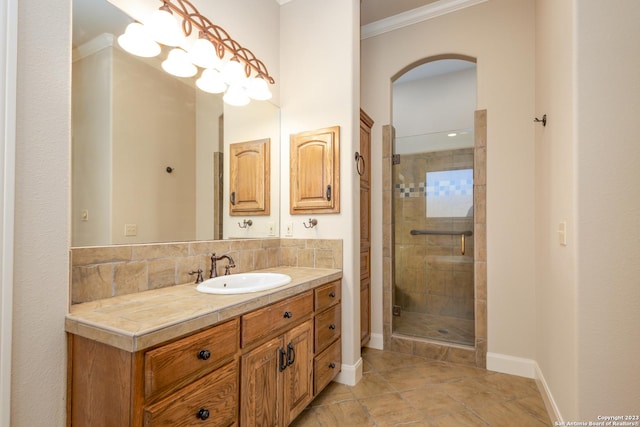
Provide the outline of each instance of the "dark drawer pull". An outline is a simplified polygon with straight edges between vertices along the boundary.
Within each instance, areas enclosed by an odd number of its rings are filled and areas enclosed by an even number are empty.
[[[280,372],[284,371],[287,367],[287,355],[285,349],[281,347],[280,349],[279,347],[279,370]]]
[[[292,365],[295,361],[296,354],[295,353],[295,349],[292,343],[289,343],[287,347],[287,366],[288,366]]]
[[[198,358],[202,360],[207,360],[210,358],[211,354],[209,350],[200,350],[198,354]]]
[[[335,292],[333,291],[332,290],[329,294],[329,295],[331,298],[335,298],[336,296]]]
[[[209,418],[210,414],[209,410],[205,409],[206,408],[201,408],[196,415],[198,419],[205,420]]]
[[[329,329],[331,330],[335,330],[336,329],[336,325],[332,323],[332,324],[329,325]]]
[[[284,314],[284,318],[291,318],[293,317],[293,313],[289,311],[285,311]]]
[[[332,369],[333,369],[337,366],[336,365],[334,362],[330,362],[332,363],[329,363],[328,367]]]

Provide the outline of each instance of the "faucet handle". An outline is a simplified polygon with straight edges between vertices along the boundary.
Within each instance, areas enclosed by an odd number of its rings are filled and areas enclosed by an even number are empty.
[[[231,274],[230,271],[231,268],[235,268],[237,266],[234,264],[229,264],[225,266],[225,275],[229,275]]]
[[[195,283],[198,284],[204,282],[202,274],[203,270],[199,268],[198,269],[194,271],[190,271],[188,274],[192,276],[197,274],[196,280]]]

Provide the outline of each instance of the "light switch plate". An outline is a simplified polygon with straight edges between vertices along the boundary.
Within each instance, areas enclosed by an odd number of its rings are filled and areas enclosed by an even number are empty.
[[[136,236],[137,234],[137,225],[135,224],[125,224],[125,236]]]
[[[559,222],[558,233],[559,244],[563,246],[567,246],[567,235],[566,228],[567,224],[566,221]]]

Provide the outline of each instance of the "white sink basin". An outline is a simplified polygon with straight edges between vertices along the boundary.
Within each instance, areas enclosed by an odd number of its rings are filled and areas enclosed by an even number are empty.
[[[291,277],[287,275],[278,273],[241,273],[211,278],[199,284],[196,289],[200,292],[214,294],[237,294],[257,292],[276,288],[287,284],[291,281]]]

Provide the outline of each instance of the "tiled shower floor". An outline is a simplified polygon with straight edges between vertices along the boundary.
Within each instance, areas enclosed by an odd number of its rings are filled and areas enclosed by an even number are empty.
[[[534,380],[471,367],[436,361],[415,356],[365,348],[363,352],[363,378],[354,388],[333,382],[313,401],[293,423],[292,427],[447,427],[548,427],[552,425]]]
[[[426,314],[406,311],[402,311],[400,316],[393,316],[393,330],[394,334],[398,334],[453,343],[474,346],[474,320],[470,320],[451,317]]]

